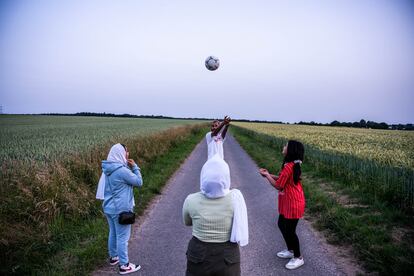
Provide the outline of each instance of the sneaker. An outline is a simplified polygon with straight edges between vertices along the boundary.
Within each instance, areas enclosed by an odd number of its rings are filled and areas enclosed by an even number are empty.
[[[141,267],[140,265],[136,265],[132,263],[128,263],[127,265],[123,265],[119,267],[119,274],[127,274],[132,273],[138,271]]]
[[[285,266],[286,268],[291,270],[296,269],[303,265],[304,265],[304,261],[303,258],[292,258]]]
[[[110,257],[109,260],[109,264],[113,266],[119,263],[119,257],[117,256],[115,257]]]
[[[290,259],[294,257],[294,256],[293,252],[290,251],[286,249],[285,250],[278,252],[277,255],[278,257],[286,259]]]

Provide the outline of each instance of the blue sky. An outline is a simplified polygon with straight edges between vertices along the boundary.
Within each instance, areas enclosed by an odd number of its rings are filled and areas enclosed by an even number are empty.
[[[0,104],[6,113],[78,112],[82,111],[161,115],[183,117],[222,117],[227,114],[235,118],[273,120],[289,122],[306,121],[330,122],[334,120],[349,121],[363,119],[393,123],[414,123],[414,4],[409,1],[358,0],[336,1],[121,1],[14,1],[2,0],[0,5]],[[222,66],[212,73],[204,68],[204,59],[210,55],[218,56]]]

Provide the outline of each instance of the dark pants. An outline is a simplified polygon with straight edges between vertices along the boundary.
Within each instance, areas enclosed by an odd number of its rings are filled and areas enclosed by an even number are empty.
[[[186,276],[237,276],[241,275],[240,264],[240,253],[238,244],[229,242],[221,243],[211,243],[203,242],[194,237],[193,237],[188,244],[187,257],[187,265]]]
[[[283,216],[284,215],[279,215],[278,224],[278,226],[281,231],[287,246],[288,250],[293,250],[294,254],[295,259],[296,258],[301,256],[300,249],[299,241],[298,237],[296,233],[296,229],[299,219],[288,219]]]

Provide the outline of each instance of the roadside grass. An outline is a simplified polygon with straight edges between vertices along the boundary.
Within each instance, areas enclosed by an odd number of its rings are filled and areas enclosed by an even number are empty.
[[[105,159],[111,145],[109,143],[95,148],[91,151],[76,154],[68,157],[60,162],[55,162],[46,168],[33,166],[28,169],[17,163],[2,169],[1,180],[6,184],[1,187],[2,210],[0,212],[1,223],[0,230],[2,234],[0,245],[2,263],[0,274],[63,275],[85,275],[104,262],[107,255],[107,236],[108,232],[106,220],[101,210],[101,202],[95,199],[96,185],[101,173],[100,161]],[[154,196],[161,193],[162,187],[203,137],[207,129],[205,124],[177,127],[154,134],[123,139],[130,152],[130,156],[136,160],[141,169],[144,181],[143,187],[135,189],[136,211],[138,215],[142,214]]]
[[[386,275],[411,275],[414,270],[414,229],[412,215],[381,201],[369,198],[356,187],[347,183],[339,177],[332,176],[311,163],[306,162],[306,144],[305,146],[305,161],[302,168],[303,172],[303,183],[306,200],[306,213],[305,218],[309,216],[315,228],[322,231],[326,236],[329,243],[341,245],[351,245],[356,258],[363,266],[366,271]],[[238,127],[233,127],[232,132],[237,140],[261,168],[265,167],[275,174],[279,173],[282,160],[281,150],[283,145],[277,140],[273,140],[251,132]]]

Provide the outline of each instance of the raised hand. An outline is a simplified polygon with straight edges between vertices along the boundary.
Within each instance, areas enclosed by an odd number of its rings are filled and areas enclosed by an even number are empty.
[[[137,164],[135,162],[133,159],[127,159],[127,162],[130,167],[132,167]]]
[[[261,168],[260,167],[259,172],[263,177],[265,177],[270,174],[267,169]]]

